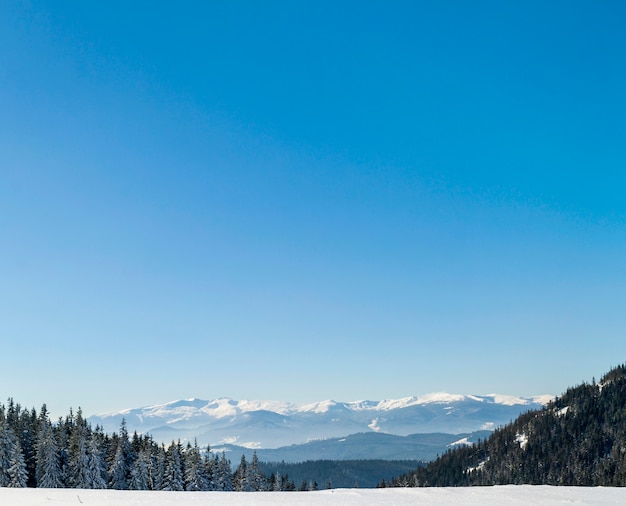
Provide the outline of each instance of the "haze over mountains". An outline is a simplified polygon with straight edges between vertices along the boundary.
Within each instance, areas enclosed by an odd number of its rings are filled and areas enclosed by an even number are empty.
[[[307,404],[273,401],[236,400],[225,398],[213,400],[189,399],[93,416],[88,419],[94,425],[101,425],[106,432],[117,431],[125,418],[129,432],[150,433],[156,441],[189,440],[197,439],[200,445],[210,445],[214,448],[227,444],[250,448],[275,448],[361,433],[383,433],[400,436],[422,433],[444,433],[451,434],[470,433],[482,430],[492,430],[513,420],[522,412],[540,408],[554,397],[549,395],[533,397],[518,397],[494,394],[477,396],[438,393],[417,397],[378,401],[337,402],[330,400]]]

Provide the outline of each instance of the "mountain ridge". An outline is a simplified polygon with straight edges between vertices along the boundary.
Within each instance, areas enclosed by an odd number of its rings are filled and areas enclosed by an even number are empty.
[[[378,401],[367,400],[347,401],[337,401],[330,399],[314,402],[299,402],[243,399],[238,400],[227,397],[220,397],[210,400],[206,400],[195,397],[174,400],[159,404],[153,404],[136,408],[128,408],[117,411],[110,411],[96,414],[91,417],[105,417],[123,414],[131,414],[136,411],[157,410],[168,408],[179,408],[192,407],[203,410],[210,409],[214,406],[220,406],[215,410],[218,417],[233,414],[236,408],[242,412],[266,410],[281,414],[292,414],[296,412],[326,412],[330,406],[343,406],[354,411],[382,411],[405,408],[417,405],[434,404],[445,404],[467,400],[512,406],[517,405],[546,404],[555,397],[548,394],[526,397],[498,394],[470,395],[458,394],[451,394],[444,392],[434,392],[422,396],[404,397],[397,399],[385,399]],[[220,410],[227,411],[225,404],[231,407],[231,413],[217,414]]]
[[[221,409],[225,403],[244,412],[249,411],[267,410],[281,414],[290,414],[294,412],[320,412],[327,411],[328,406],[342,405],[355,411],[403,409],[414,405],[437,404],[443,404],[471,399],[481,402],[487,402],[505,405],[527,405],[531,403],[546,404],[555,397],[548,394],[526,397],[498,394],[471,395],[457,394],[451,394],[444,392],[435,392],[419,396],[406,397],[397,399],[342,401],[337,401],[330,399],[314,402],[305,402],[301,403],[286,401],[260,400],[251,400],[247,399],[237,400],[227,397],[222,397],[210,400],[206,400],[194,397],[169,401],[165,403],[149,405],[137,408],[128,408],[117,411],[112,411],[95,414],[94,417],[104,417],[129,413],[139,410],[151,410],[169,407],[173,408],[192,407],[200,409],[218,405]]]
[[[425,395],[376,401],[364,400],[345,402],[330,400],[302,403],[284,401],[236,400],[225,397],[209,400],[190,398],[91,416],[87,419],[94,425],[100,425],[106,433],[116,431],[124,418],[129,431],[152,435],[155,440],[167,443],[178,439],[191,441],[195,439],[202,445],[234,444],[250,448],[275,448],[364,432],[378,432],[404,436],[411,434],[440,432],[452,434],[469,433],[479,430],[491,430],[510,421],[524,411],[543,407],[553,396],[522,397],[498,394],[480,395],[466,395],[438,392]]]
[[[334,461],[356,460],[361,459],[386,461],[393,460],[411,460],[425,462],[431,461],[451,448],[461,445],[469,445],[490,435],[492,431],[478,431],[473,433],[455,434],[436,433],[401,436],[373,432],[352,434],[344,437],[312,441],[302,444],[296,444],[274,449],[252,449],[235,445],[225,444],[212,447],[211,451],[218,453],[224,452],[237,458],[243,454],[250,462],[255,452],[260,461],[294,463],[325,460]]]

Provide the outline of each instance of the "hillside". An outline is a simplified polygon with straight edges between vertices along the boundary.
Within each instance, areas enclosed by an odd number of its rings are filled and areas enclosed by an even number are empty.
[[[626,486],[626,364],[612,369],[599,382],[585,383],[570,389],[540,410],[533,410],[521,415],[513,422],[495,431],[489,438],[470,447],[460,447],[447,453],[427,466],[395,479],[393,484],[397,486],[448,486],[526,484],[591,486]]]
[[[492,431],[478,431],[472,433],[450,434],[441,433],[423,434],[415,434],[407,436],[398,436],[389,434],[372,432],[355,434],[339,438],[332,438],[312,441],[304,444],[286,446],[274,449],[254,449],[232,445],[220,445],[212,450],[218,453],[224,451],[229,455],[238,457],[243,454],[250,460],[255,452],[261,461],[268,462],[280,462],[295,463],[311,460],[331,460],[335,461],[356,460],[411,460],[430,461],[447,451],[451,447],[461,444],[470,444],[488,436]]]

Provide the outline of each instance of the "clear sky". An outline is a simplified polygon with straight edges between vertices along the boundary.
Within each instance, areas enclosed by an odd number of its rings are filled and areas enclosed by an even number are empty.
[[[626,360],[626,6],[623,2],[533,1],[284,1],[6,1],[0,2],[0,395],[37,408],[45,401],[54,414],[79,406],[88,414],[191,397],[307,401],[393,398],[444,390],[455,393],[557,394]]]

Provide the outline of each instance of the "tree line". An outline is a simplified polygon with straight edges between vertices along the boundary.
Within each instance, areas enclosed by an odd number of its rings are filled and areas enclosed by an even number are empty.
[[[384,479],[389,480],[394,476],[411,471],[424,463],[416,460],[409,461],[373,459],[351,460],[334,460],[323,459],[298,462],[261,462],[261,469],[266,475],[279,474],[283,476],[287,475],[295,481],[301,489],[304,483],[314,488],[318,482],[322,488],[373,488]]]
[[[235,470],[224,453],[218,454],[207,449],[202,452],[197,443],[172,442],[169,446],[157,443],[148,435],[128,434],[125,421],[122,421],[119,432],[106,435],[98,425],[94,430],[83,416],[80,409],[52,423],[45,403],[40,411],[24,409],[10,398],[6,405],[0,405],[0,487],[70,488],[139,490],[204,491],[285,491],[317,488],[317,484],[302,484],[297,488],[289,477],[272,474],[268,477],[261,470],[255,453],[249,463],[243,455]]]

